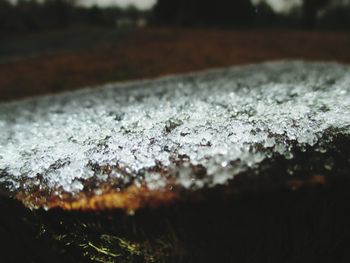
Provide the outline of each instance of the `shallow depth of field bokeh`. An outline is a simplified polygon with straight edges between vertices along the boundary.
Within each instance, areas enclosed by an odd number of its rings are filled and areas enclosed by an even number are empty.
[[[181,73],[210,68],[259,62],[270,60],[295,59],[326,61],[350,62],[350,14],[349,0],[310,0],[298,1],[295,5],[287,6],[291,1],[279,0],[281,7],[285,3],[285,9],[278,9],[268,1],[203,1],[196,0],[186,1],[159,0],[151,9],[139,10],[134,7],[127,8],[83,5],[77,1],[63,0],[48,0],[41,3],[34,1],[20,1],[16,4],[4,0],[0,0],[0,100],[5,101],[39,94],[54,93],[111,82],[149,78],[170,74]]]

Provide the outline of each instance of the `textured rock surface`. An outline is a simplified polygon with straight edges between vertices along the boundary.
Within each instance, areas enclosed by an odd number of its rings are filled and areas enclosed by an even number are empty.
[[[0,105],[0,183],[11,192],[23,191],[27,192],[44,190],[54,196],[59,196],[63,193],[73,196],[87,190],[100,194],[100,185],[107,182],[120,191],[129,186],[144,187],[150,190],[171,189],[175,187],[196,189],[224,184],[246,170],[258,168],[260,163],[272,156],[281,156],[286,159],[292,159],[295,146],[302,150],[317,145],[317,152],[327,151],[317,144],[330,131],[334,134],[350,135],[350,66],[326,63],[276,62],[232,68],[129,84],[111,84],[100,88],[31,99]]]

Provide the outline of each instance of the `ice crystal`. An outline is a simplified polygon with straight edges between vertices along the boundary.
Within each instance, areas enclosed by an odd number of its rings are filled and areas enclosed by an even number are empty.
[[[188,75],[163,78],[156,80],[124,84],[111,84],[98,88],[29,99],[0,105],[0,183],[5,181],[7,186],[16,191],[22,178],[36,179],[49,188],[75,193],[84,189],[84,181],[94,178],[103,181],[113,178],[123,183],[135,182],[148,185],[150,189],[165,187],[166,183],[156,167],[166,168],[176,179],[176,184],[185,187],[199,187],[223,184],[244,170],[255,167],[272,154],[279,154],[293,159],[292,149],[293,145],[303,146],[314,145],[327,130],[333,128],[349,134],[350,127],[350,67],[333,63],[276,62],[204,72]],[[200,176],[193,173],[193,166],[205,168],[205,174]],[[115,167],[123,167],[122,173]],[[325,164],[330,170],[331,162]]]

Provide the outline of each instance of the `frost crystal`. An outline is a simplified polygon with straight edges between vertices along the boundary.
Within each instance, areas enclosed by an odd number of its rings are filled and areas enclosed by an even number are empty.
[[[223,184],[239,173],[249,168],[253,168],[273,154],[279,154],[293,159],[292,145],[305,146],[315,144],[328,129],[336,129],[348,134],[350,129],[350,66],[325,63],[275,62],[206,72],[197,74],[164,78],[157,80],[126,84],[111,84],[100,88],[24,100],[0,105],[0,182],[15,191],[20,187],[22,179],[29,179],[50,189],[60,189],[73,194],[84,189],[84,181],[93,179],[102,182],[113,179],[124,185],[130,183],[145,184],[151,189],[167,186],[159,167],[169,172],[175,179],[175,184],[188,188]],[[193,166],[201,167],[205,172],[201,175],[193,174]]]

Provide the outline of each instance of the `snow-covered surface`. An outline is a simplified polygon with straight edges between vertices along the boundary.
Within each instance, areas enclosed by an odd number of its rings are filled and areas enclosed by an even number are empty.
[[[293,159],[291,145],[314,145],[327,129],[334,128],[345,133],[350,132],[350,67],[332,63],[274,62],[212,71],[183,76],[177,76],[135,83],[111,84],[100,88],[37,98],[0,105],[0,176],[0,183],[5,182],[13,191],[20,187],[21,178],[31,178],[52,189],[62,189],[67,192],[76,193],[83,189],[84,181],[93,177],[101,181],[116,177],[123,183],[133,182],[147,184],[149,188],[161,188],[166,184],[154,166],[164,167],[177,179],[176,184],[186,187],[211,186],[224,183],[249,167],[256,167],[264,160],[277,153]],[[207,171],[207,176],[194,179],[189,165],[202,165]],[[93,170],[94,165],[113,167],[107,172]],[[127,173],[120,173],[116,166],[123,167]],[[183,159],[180,167],[174,165],[178,159]]]

